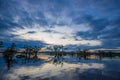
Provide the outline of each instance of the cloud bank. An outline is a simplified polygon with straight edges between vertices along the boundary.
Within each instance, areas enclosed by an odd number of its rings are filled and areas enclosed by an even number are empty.
[[[120,41],[120,15],[119,17],[120,12],[119,7],[120,1],[118,0],[100,0],[102,1],[94,0],[66,0],[33,0],[20,0],[22,1],[16,0],[0,0],[0,31],[3,33],[0,33],[0,40],[7,42],[15,42],[15,41],[23,43],[27,41],[31,41],[35,42],[37,41],[43,45],[47,44],[64,45],[76,45],[82,47],[90,48],[91,47],[96,48],[100,47],[105,48],[119,47]]]

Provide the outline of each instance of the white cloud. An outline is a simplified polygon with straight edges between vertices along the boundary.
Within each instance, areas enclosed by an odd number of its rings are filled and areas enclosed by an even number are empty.
[[[18,36],[14,38],[28,40],[33,40],[37,41],[35,40],[46,42],[44,43],[59,45],[67,45],[71,44],[84,45],[92,46],[101,45],[101,42],[98,40],[85,40],[83,39],[79,36],[79,38],[80,38],[83,40],[79,41],[80,40],[76,41],[73,37],[75,32],[80,31],[82,31],[82,27],[83,29],[83,31],[87,31],[89,30],[88,25],[87,27],[82,25],[83,26],[78,25],[80,26],[75,28],[74,27],[70,26],[72,27],[64,26],[59,26],[55,25],[55,26],[51,28],[46,28],[48,29],[52,31],[50,32],[46,32],[45,33],[46,27],[43,27],[38,24],[33,25],[32,27],[24,26],[23,25],[24,29],[18,27],[14,28],[13,28],[11,32],[9,30],[9,33],[14,35],[18,35]],[[33,31],[36,33],[27,33],[31,31]],[[64,37],[66,38],[63,38]]]
[[[75,28],[72,28],[76,30],[75,31],[85,32],[88,31],[92,30],[92,29],[89,24],[85,23],[87,24],[74,25],[73,27]]]

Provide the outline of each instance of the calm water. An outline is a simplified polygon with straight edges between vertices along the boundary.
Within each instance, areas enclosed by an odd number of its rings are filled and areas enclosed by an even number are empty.
[[[55,63],[51,61],[47,62],[43,60],[41,60],[37,62],[34,63],[32,62],[24,64],[17,64],[12,67],[9,71],[5,70],[1,75],[1,79],[6,80],[120,80],[120,58],[116,58],[112,59],[108,58],[105,58],[101,60],[97,59],[91,59],[87,60],[81,59],[79,62],[77,58],[67,57],[66,56],[63,62],[55,62]]]

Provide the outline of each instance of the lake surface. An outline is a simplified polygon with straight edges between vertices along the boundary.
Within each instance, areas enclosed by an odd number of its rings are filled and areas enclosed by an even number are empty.
[[[41,60],[37,62],[32,62],[24,64],[16,64],[12,66],[10,70],[5,70],[1,75],[1,79],[6,80],[120,80],[120,59],[119,57],[111,59],[109,58],[103,58],[102,60],[95,58],[86,60],[84,59],[78,60],[77,58],[66,56],[65,58],[64,56],[64,61],[57,62]]]

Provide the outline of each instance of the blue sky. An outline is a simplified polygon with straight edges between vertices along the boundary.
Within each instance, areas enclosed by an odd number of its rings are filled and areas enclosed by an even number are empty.
[[[24,44],[28,44],[33,46],[36,45],[38,46],[53,45],[76,46],[82,48],[119,48],[120,46],[120,0],[0,0],[0,40],[4,42],[6,46],[12,42],[14,42],[19,46],[23,46]]]

